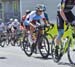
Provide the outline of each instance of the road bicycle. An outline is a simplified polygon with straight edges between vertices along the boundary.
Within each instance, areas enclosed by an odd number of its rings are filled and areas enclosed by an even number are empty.
[[[40,25],[40,27],[39,25],[33,33],[37,34],[36,37],[36,42],[32,44],[31,45],[28,39],[28,34],[26,32],[25,36],[26,35],[23,42],[24,42],[23,45],[25,54],[28,56],[31,56],[34,52],[37,46],[40,53],[43,58],[48,58],[50,49],[49,44],[49,42],[45,34],[45,31],[44,31],[47,26],[48,25]],[[42,33],[39,32],[42,31]]]
[[[64,54],[67,53],[68,58],[71,64],[75,64],[75,33],[74,31],[74,35],[72,31],[74,27],[72,24],[69,24],[66,29],[65,32],[67,31],[70,32],[70,35],[68,35],[63,39],[61,41],[61,45],[59,45],[58,52],[58,57],[56,57],[56,55],[55,51],[56,53],[55,48],[56,50],[54,40],[53,41],[51,48],[52,53],[52,57],[54,61],[55,62],[59,62]]]

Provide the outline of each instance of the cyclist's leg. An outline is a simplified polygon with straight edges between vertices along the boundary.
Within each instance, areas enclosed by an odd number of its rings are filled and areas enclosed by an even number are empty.
[[[58,53],[59,45],[61,45],[61,37],[62,37],[64,33],[64,29],[59,29],[58,32],[58,34],[56,38],[56,45],[55,43],[56,47],[56,51],[55,49],[56,56],[58,56]]]
[[[62,37],[64,33],[64,29],[59,29],[58,32],[58,34],[56,38],[56,45],[60,45],[61,43],[61,37]]]
[[[33,26],[30,26],[30,29],[32,37],[33,43],[37,42],[36,41],[36,33],[34,33],[35,29]],[[34,25],[36,25],[36,23],[34,22],[31,23]]]
[[[26,30],[29,42],[30,42],[31,45],[32,43],[32,38],[30,28],[30,26],[25,26],[26,28]]]
[[[58,34],[56,38],[55,39],[55,46],[56,50],[55,48],[55,54],[58,59],[58,53],[59,45],[61,45],[61,37],[63,36],[64,32],[64,21],[60,15],[58,15],[57,22]]]
[[[29,41],[31,45],[32,43],[32,41],[30,28],[29,22],[28,24],[26,20],[24,23],[24,24],[26,32],[26,34],[25,34]]]
[[[58,14],[57,19],[57,24],[58,34],[56,38],[55,39],[55,45],[57,46],[61,44],[61,37],[63,36],[64,32],[64,21],[60,15],[61,14]]]

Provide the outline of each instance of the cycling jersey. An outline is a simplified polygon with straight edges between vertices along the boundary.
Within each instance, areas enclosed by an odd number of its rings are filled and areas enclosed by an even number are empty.
[[[19,29],[19,27],[20,23],[18,22],[12,22],[12,24],[11,25],[15,28]]]
[[[60,14],[61,9],[63,9],[65,15],[68,21],[71,23],[75,20],[75,16],[73,15],[72,11],[71,11],[74,6],[75,2],[75,0],[62,0],[60,4],[58,4],[57,16],[58,20],[57,18],[57,23],[58,29],[64,29],[64,21],[61,15]]]
[[[37,21],[41,19],[45,19],[44,13],[43,13],[40,15],[38,15],[36,11],[33,11],[29,14],[28,14],[24,22],[25,25],[29,25],[30,22]]]
[[[44,13],[46,20],[49,21],[48,14],[46,13]]]
[[[7,24],[6,24],[8,29],[10,29],[12,26],[12,22],[7,22]]]
[[[63,37],[64,31],[64,20],[61,15],[63,15],[63,12],[65,16],[69,23],[73,24],[74,21],[75,23],[75,17],[72,12],[71,10],[73,9],[75,2],[75,0],[61,0],[61,2],[58,6],[57,15],[57,22],[58,34],[56,38],[58,41],[59,42],[60,42],[62,35]]]
[[[60,4],[59,3],[58,8],[59,10],[63,9],[65,11],[63,12],[68,12],[72,10],[75,4],[75,0],[62,0]]]

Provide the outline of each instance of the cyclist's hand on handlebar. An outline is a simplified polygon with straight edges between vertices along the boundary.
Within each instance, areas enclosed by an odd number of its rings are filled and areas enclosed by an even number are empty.
[[[54,27],[54,24],[51,24],[50,22],[50,26]]]
[[[36,30],[37,26],[36,25],[33,26]]]
[[[69,24],[68,20],[64,21],[66,22],[66,25],[70,25]]]
[[[50,25],[51,24],[47,24],[48,28]]]
[[[37,22],[36,25],[38,26],[42,25],[41,24]]]

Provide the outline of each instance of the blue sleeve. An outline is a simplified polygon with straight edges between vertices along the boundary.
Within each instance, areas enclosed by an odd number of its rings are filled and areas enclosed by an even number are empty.
[[[46,13],[44,13],[46,20],[49,21],[48,14]]]

